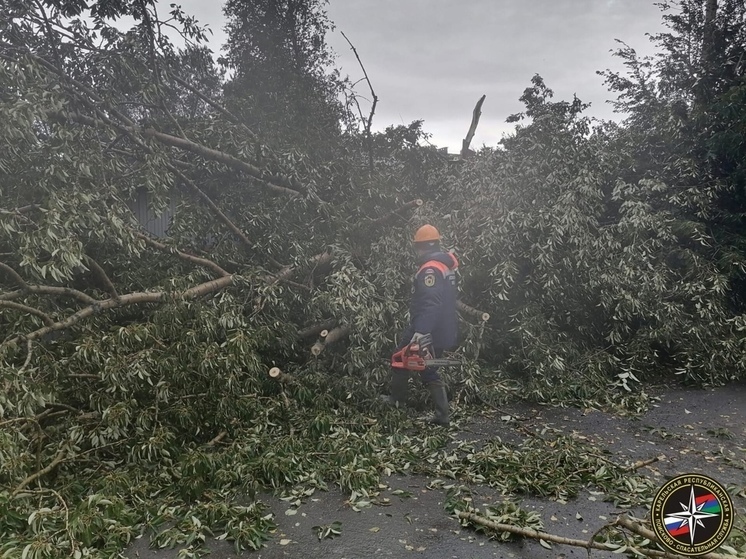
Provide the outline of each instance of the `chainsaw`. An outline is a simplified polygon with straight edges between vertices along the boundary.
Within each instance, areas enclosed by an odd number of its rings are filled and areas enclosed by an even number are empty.
[[[432,346],[432,338],[430,334],[419,337],[416,341],[411,342],[400,350],[394,353],[391,358],[391,367],[413,371],[421,371],[429,367],[436,367],[458,365],[462,363],[458,360],[435,358]]]

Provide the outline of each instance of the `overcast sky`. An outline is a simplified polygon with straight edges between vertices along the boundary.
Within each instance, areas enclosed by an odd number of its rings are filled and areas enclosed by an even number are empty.
[[[611,98],[596,70],[621,69],[621,63],[609,52],[619,47],[615,39],[622,40],[640,53],[652,53],[652,48],[646,34],[661,32],[661,12],[652,0],[449,0],[330,0],[326,12],[337,27],[326,39],[338,55],[337,65],[354,81],[363,77],[359,65],[340,32],[345,33],[357,49],[379,99],[373,126],[380,131],[391,124],[407,124],[421,118],[433,144],[457,152],[468,129],[474,106],[481,95],[486,95],[479,126],[471,147],[495,146],[504,133],[513,129],[504,119],[523,108],[518,99],[534,74],[540,74],[555,94],[554,100],[572,100],[573,94],[592,105],[587,114],[600,118],[616,118],[606,100]],[[225,41],[223,14],[216,1],[181,0],[182,9],[213,29],[210,47],[217,53]],[[369,97],[367,85],[361,82],[357,87],[358,93]]]

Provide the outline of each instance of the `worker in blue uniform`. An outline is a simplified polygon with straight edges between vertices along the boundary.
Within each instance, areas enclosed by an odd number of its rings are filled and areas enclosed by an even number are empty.
[[[423,335],[431,334],[433,357],[439,358],[444,350],[452,349],[457,345],[458,331],[457,298],[457,272],[458,262],[453,254],[441,251],[439,231],[433,226],[428,224],[419,228],[414,237],[414,246],[417,256],[418,269],[413,282],[413,291],[410,307],[410,322],[402,334],[397,350],[419,340]],[[444,384],[436,368],[429,367],[420,372],[420,379],[429,392],[435,408],[435,413],[430,422],[441,425],[449,425],[449,405]],[[407,401],[409,372],[401,369],[393,369],[390,384],[390,396],[385,397],[386,401],[393,404],[403,404]]]

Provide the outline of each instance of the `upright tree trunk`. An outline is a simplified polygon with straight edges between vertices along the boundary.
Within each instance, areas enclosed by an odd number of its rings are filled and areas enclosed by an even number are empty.
[[[711,100],[715,83],[715,74],[717,70],[717,62],[716,41],[717,33],[716,24],[717,6],[718,8],[717,0],[706,0],[705,11],[705,19],[704,23],[700,65],[702,69],[702,78],[697,87],[697,101],[700,106],[706,104]]]

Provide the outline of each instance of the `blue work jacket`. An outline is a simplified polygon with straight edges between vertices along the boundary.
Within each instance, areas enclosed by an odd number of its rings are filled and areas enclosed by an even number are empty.
[[[424,255],[419,260],[419,268],[413,280],[413,291],[410,307],[410,322],[402,335],[399,346],[402,347],[409,343],[414,333],[431,334],[434,348],[437,352],[454,348],[458,341],[457,295],[458,291],[456,270],[459,264],[454,255],[438,251]]]

